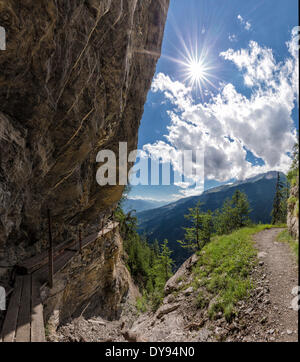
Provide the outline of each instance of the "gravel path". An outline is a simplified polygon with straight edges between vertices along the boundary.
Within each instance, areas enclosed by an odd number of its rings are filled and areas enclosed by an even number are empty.
[[[290,247],[287,243],[277,242],[276,236],[284,229],[273,228],[273,229],[265,230],[255,235],[254,238],[258,252],[260,263],[269,282],[270,295],[270,304],[268,310],[268,316],[269,320],[273,320],[279,332],[276,337],[276,341],[298,341],[298,312],[292,308],[292,302],[298,295],[298,267],[295,256],[293,254]]]

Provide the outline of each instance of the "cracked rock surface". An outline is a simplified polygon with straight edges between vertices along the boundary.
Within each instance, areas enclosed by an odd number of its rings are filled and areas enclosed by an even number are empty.
[[[39,252],[47,242],[46,208],[50,207],[53,218],[53,230],[55,243],[64,240],[73,235],[76,226],[81,223],[86,234],[92,233],[94,229],[98,229],[99,220],[110,213],[120,198],[123,190],[122,186],[100,187],[96,182],[96,171],[99,166],[96,162],[96,154],[103,149],[118,151],[119,142],[128,142],[128,152],[136,148],[138,129],[146,98],[160,53],[169,0],[51,0],[47,1],[25,0],[0,0],[0,25],[6,29],[8,50],[0,52],[0,261],[5,264],[14,264],[18,261]]]

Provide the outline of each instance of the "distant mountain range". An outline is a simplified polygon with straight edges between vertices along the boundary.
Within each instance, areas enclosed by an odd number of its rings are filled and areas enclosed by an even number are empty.
[[[230,198],[237,189],[246,193],[252,210],[250,216],[252,221],[256,223],[260,222],[265,223],[270,223],[271,219],[271,213],[275,192],[277,175],[277,171],[271,171],[245,180],[236,182],[232,184],[224,185],[209,189],[199,196],[188,197],[164,206],[150,210],[137,213],[140,234],[146,234],[150,243],[157,239],[160,243],[165,239],[169,239],[169,246],[173,251],[172,257],[178,267],[190,255],[189,252],[182,248],[177,241],[184,238],[184,231],[181,227],[188,226],[188,221],[183,216],[188,213],[188,209],[195,206],[201,200],[203,211],[211,210],[212,211],[222,207],[225,199]],[[285,175],[281,172],[281,177],[282,181],[286,179]]]
[[[122,204],[122,207],[123,211],[127,213],[133,210],[134,210],[138,213],[144,211],[160,207],[167,204],[167,202],[159,201],[154,201],[139,199],[125,199]]]

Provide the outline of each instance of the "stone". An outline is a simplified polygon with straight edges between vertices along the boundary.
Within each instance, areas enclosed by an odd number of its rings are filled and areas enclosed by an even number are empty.
[[[50,291],[47,285],[42,289],[45,319],[50,321],[54,329],[61,323],[65,322],[71,316],[77,317],[83,313],[84,317],[100,316],[111,320],[120,317],[123,307],[128,304],[135,304],[136,298],[140,296],[139,292],[132,280],[129,272],[124,263],[122,258],[123,254],[122,240],[117,230],[115,230],[113,235],[107,234],[103,237],[98,238],[95,242],[83,249],[80,258],[74,258],[59,272],[55,275],[54,282],[54,290]],[[110,248],[105,247],[109,240]],[[111,254],[111,248],[115,251]]]
[[[151,1],[71,0],[24,1],[6,0],[0,2],[0,22],[9,35],[6,51],[0,51],[1,90],[0,95],[0,262],[12,266],[29,257],[40,253],[48,248],[48,231],[47,208],[51,210],[53,239],[55,244],[78,237],[77,226],[81,226],[83,238],[99,231],[102,223],[107,221],[121,197],[124,187],[114,185],[102,187],[97,183],[96,176],[99,165],[96,159],[99,151],[107,149],[113,151],[119,160],[119,142],[127,142],[128,153],[137,148],[139,125],[160,54],[169,0]],[[74,257],[67,267],[55,276],[56,285],[64,285],[51,299],[47,290],[43,292],[45,319],[53,320],[54,325],[73,314],[78,315],[88,305],[85,314],[100,312],[112,319],[119,317],[123,305],[128,298],[135,304],[134,297],[137,293],[123,259],[122,242],[117,232],[113,241],[101,239],[83,251],[83,257]]]
[[[261,324],[265,324],[267,320],[267,317],[265,316],[262,318],[261,318],[260,322]]]
[[[187,288],[184,292],[184,295],[188,296],[188,295],[192,294],[194,290],[193,287],[191,287]]]
[[[164,315],[170,313],[175,310],[179,307],[179,304],[172,304],[170,305],[164,305],[158,309],[157,314],[157,318],[159,319]]]
[[[168,303],[173,303],[175,300],[176,299],[174,295],[172,294],[170,294],[166,300],[166,303],[170,304]]]
[[[257,258],[263,258],[267,256],[267,253],[265,252],[258,252],[257,256],[259,257]]]
[[[50,207],[53,218],[53,239],[59,243],[77,235],[77,225],[82,223],[83,237],[99,229],[100,222],[111,214],[122,195],[123,186],[111,186],[101,187],[97,184],[96,175],[98,167],[96,156],[100,150],[109,149],[116,153],[118,162],[119,142],[127,142],[128,152],[136,149],[139,126],[148,92],[150,88],[160,54],[169,0],[151,1],[71,0],[24,1],[4,0],[0,6],[0,22],[9,36],[6,51],[0,51],[1,90],[0,95],[0,200],[0,250],[4,250],[4,261],[15,263],[33,253],[36,248],[46,249],[48,238],[46,208]],[[15,246],[22,243],[25,250],[18,252]]]
[[[299,177],[298,175],[295,185],[292,186],[290,190],[290,202],[288,202],[287,226],[290,234],[297,240],[299,237],[299,209],[298,211],[299,205]]]
[[[223,336],[222,337],[226,336],[228,332],[227,331],[225,328],[217,327],[216,327],[214,332],[219,336]]]
[[[195,254],[194,254],[188,259],[187,259],[177,271],[167,282],[164,289],[166,295],[178,290],[183,284],[182,280],[191,268],[197,261],[199,257]]]

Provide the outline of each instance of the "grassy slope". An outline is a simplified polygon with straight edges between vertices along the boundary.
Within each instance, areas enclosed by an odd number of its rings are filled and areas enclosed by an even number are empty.
[[[281,242],[287,242],[291,247],[296,256],[298,262],[299,256],[299,244],[298,240],[294,239],[289,233],[287,229],[285,229],[277,236],[277,240]]]
[[[211,242],[205,246],[199,254],[200,258],[194,270],[195,277],[192,286],[199,291],[197,302],[199,308],[209,307],[208,314],[213,319],[217,312],[222,312],[229,321],[234,314],[235,304],[240,300],[246,298],[253,286],[251,281],[250,274],[257,261],[257,252],[254,246],[251,236],[260,231],[274,227],[271,225],[256,225],[256,226],[244,228],[232,233],[233,234],[214,237]]]

